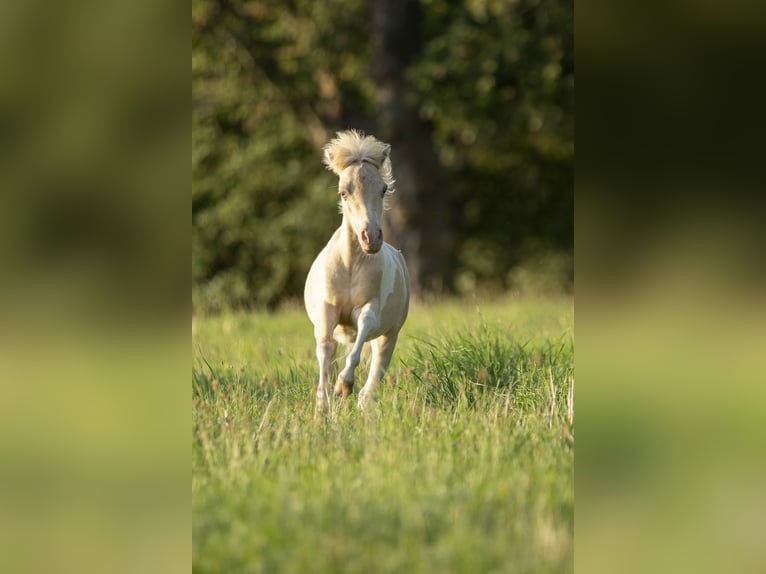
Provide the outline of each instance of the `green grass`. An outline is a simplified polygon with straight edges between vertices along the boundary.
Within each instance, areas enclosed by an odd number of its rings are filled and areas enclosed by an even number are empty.
[[[506,300],[487,303],[448,302],[412,308],[387,378],[371,411],[360,414],[353,403],[336,404],[326,418],[314,415],[314,390],[317,374],[311,325],[301,308],[273,314],[235,314],[195,319],[193,323],[192,420],[193,571],[198,573],[417,572],[571,572],[573,568],[573,427],[568,420],[567,397],[573,382],[573,310],[571,300]],[[365,379],[367,363],[363,360],[356,379]]]

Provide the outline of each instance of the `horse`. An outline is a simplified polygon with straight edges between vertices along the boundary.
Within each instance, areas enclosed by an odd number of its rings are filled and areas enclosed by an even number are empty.
[[[339,177],[338,190],[343,221],[312,264],[305,283],[304,300],[307,313],[313,324],[319,370],[319,380],[316,392],[317,411],[323,412],[328,408],[330,368],[334,361],[338,342],[353,344],[334,387],[335,394],[346,398],[353,394],[356,369],[360,361],[363,345],[370,341],[372,353],[369,375],[358,396],[358,407],[363,408],[370,403],[390,363],[399,333],[407,318],[409,307],[409,275],[402,253],[383,240],[381,218],[389,197],[395,192],[390,155],[391,146],[356,130],[342,131],[324,147],[324,165]]]

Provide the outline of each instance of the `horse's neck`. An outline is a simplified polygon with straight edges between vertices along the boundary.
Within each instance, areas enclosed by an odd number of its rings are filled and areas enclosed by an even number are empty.
[[[334,249],[345,267],[351,270],[354,265],[363,255],[362,251],[355,233],[350,223],[344,214],[343,220],[336,238]]]

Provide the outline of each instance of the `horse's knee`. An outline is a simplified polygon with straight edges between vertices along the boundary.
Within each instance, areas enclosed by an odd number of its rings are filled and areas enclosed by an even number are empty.
[[[367,308],[361,312],[359,317],[357,321],[358,329],[360,331],[369,331],[374,329],[378,322],[378,318],[375,311],[371,308]]]
[[[335,352],[337,344],[333,339],[318,339],[316,347],[316,352],[319,359],[322,360],[322,358],[329,356],[333,356]]]

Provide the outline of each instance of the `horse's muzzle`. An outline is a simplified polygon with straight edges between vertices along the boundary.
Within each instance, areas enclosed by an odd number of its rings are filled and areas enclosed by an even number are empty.
[[[362,231],[360,239],[362,248],[366,253],[371,254],[377,253],[382,247],[383,240],[382,229],[377,229],[371,234],[364,230]]]

